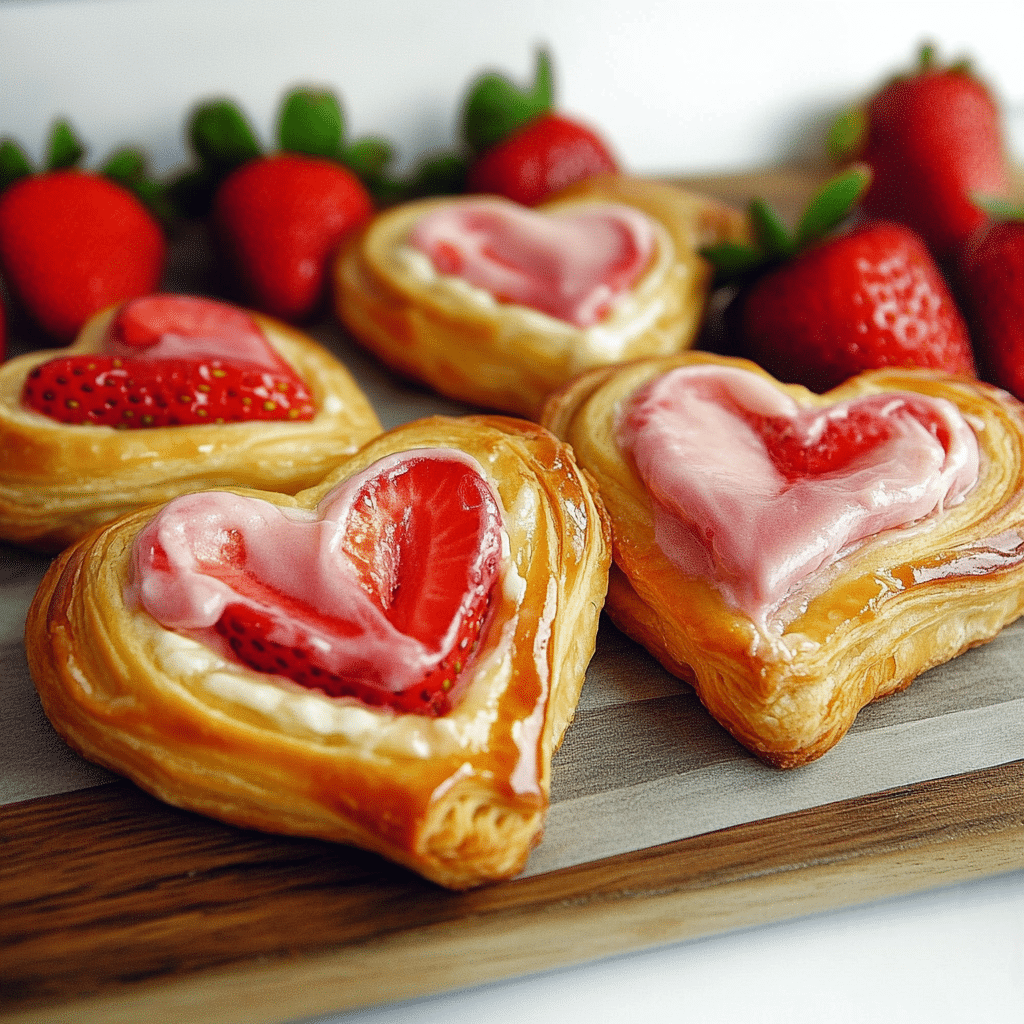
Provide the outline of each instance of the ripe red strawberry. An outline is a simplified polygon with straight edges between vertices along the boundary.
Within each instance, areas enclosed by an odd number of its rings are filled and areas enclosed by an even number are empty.
[[[101,425],[127,429],[257,420],[309,420],[316,410],[311,397],[302,382],[293,375],[250,365],[236,365],[213,359],[124,359],[103,355],[75,355],[56,358],[33,369],[26,378],[21,400],[30,408],[62,423]]]
[[[893,426],[892,409],[894,399],[890,394],[864,399],[854,405],[836,405],[822,411],[809,410],[795,417],[779,417],[757,416],[753,424],[763,438],[772,461],[782,474],[791,480],[838,471],[889,437]],[[948,432],[931,407],[911,396],[899,399],[903,414],[913,418],[946,445]],[[891,415],[879,415],[879,407],[886,407]]]
[[[70,342],[91,315],[116,302],[150,292],[158,285],[163,271],[166,247],[163,229],[142,203],[126,188],[100,175],[78,170],[62,170],[22,177],[0,195],[0,267],[11,290],[34,320],[57,341]]]
[[[1010,175],[999,112],[990,90],[963,64],[939,67],[930,48],[924,47],[916,72],[891,79],[870,99],[865,108],[845,120],[837,133],[839,157],[862,161],[871,167],[874,176],[863,201],[864,209],[873,216],[905,223],[921,236],[940,260],[950,260],[986,218],[973,199],[977,195],[1006,196],[1010,187]]]
[[[593,175],[618,170],[618,163],[605,141],[590,128],[554,110],[551,60],[542,50],[538,55],[534,79],[529,89],[521,89],[503,76],[494,73],[481,76],[468,93],[463,120],[463,134],[473,157],[469,165],[465,186],[467,191],[499,194],[526,205],[535,205],[560,189]]]
[[[217,632],[224,636],[238,660],[257,671],[282,675],[307,688],[318,690],[332,697],[354,697],[371,707],[387,706],[398,712],[421,714],[434,717],[446,714],[452,707],[459,675],[474,653],[488,602],[484,601],[480,612],[464,619],[455,647],[436,668],[424,675],[420,683],[404,691],[392,692],[376,687],[355,675],[347,677],[327,671],[318,665],[306,648],[285,645],[266,639],[273,626],[272,616],[241,603],[228,605],[215,626]]]
[[[729,333],[736,350],[757,362],[780,380],[799,383],[822,393],[863,370],[888,366],[937,368],[950,373],[974,376],[975,368],[967,328],[947,285],[923,241],[905,226],[879,220],[832,233],[863,188],[867,176],[856,170],[829,182],[810,204],[793,239],[766,204],[752,204],[755,233],[763,242],[761,253],[725,252],[747,275],[727,313]],[[707,253],[714,263],[723,252],[714,249]]]
[[[617,161],[601,138],[593,131],[576,121],[555,113],[542,115],[512,135],[485,152],[469,167],[466,191],[499,194],[525,205],[534,206],[562,188],[586,178],[618,169]]]
[[[979,229],[968,244],[961,259],[959,279],[960,289],[982,375],[988,380],[1024,400],[1024,219],[994,220]]]
[[[292,322],[304,319],[313,313],[325,294],[327,266],[344,237],[367,221],[374,210],[369,194],[357,177],[338,163],[317,157],[283,153],[251,160],[232,172],[219,188],[214,198],[213,217],[217,235],[236,271],[248,301],[261,310]]]
[[[414,686],[394,693],[353,672],[339,673],[326,668],[324,650],[360,642],[352,623],[332,619],[300,600],[267,590],[249,575],[243,575],[246,600],[228,604],[216,626],[239,660],[258,671],[284,675],[300,685],[336,696],[354,696],[368,704],[417,714],[440,715],[447,713],[459,691],[459,677],[473,655],[491,599],[501,547],[498,509],[486,483],[465,463],[414,456],[394,471],[372,476],[355,498],[342,545],[355,567],[362,586],[397,629],[442,652],[441,657]],[[277,617],[298,625],[308,641],[285,645],[270,639]]]

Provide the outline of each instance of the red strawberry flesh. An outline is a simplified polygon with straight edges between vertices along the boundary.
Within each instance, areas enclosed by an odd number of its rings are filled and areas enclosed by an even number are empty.
[[[891,396],[881,396],[876,399],[863,399],[855,406],[837,405],[823,411],[808,411],[796,417],[748,417],[763,438],[770,457],[778,470],[789,480],[843,471],[855,461],[891,436],[894,413],[913,418],[945,447],[949,444],[948,430],[930,407],[909,397],[900,397],[898,411]]]
[[[309,390],[296,377],[250,366],[236,366],[216,360],[135,360],[99,355],[62,356],[34,368],[26,377],[21,400],[29,408],[64,424],[108,426],[125,429],[262,420],[309,420],[316,412]]]
[[[589,128],[563,115],[547,112],[484,152],[469,169],[467,191],[498,194],[528,206],[536,205],[560,189],[595,175],[618,171],[617,161],[603,140]]]
[[[804,384],[815,391],[824,392],[865,370],[889,366],[905,367],[920,366],[967,376],[975,376],[973,355],[966,325],[949,289],[923,242],[906,228],[887,222],[874,222],[826,240],[755,280],[739,297],[729,315],[742,353],[757,362],[779,380]]]
[[[0,196],[0,263],[7,283],[33,318],[56,340],[69,343],[92,315],[115,303],[150,292],[158,285],[163,269],[167,245],[160,225],[132,193],[100,175],[68,169],[20,179]]]
[[[396,629],[438,652],[416,684],[397,691],[376,684],[369,674],[332,671],[329,665],[331,649],[361,644],[359,627],[346,619],[327,616],[299,597],[268,588],[246,571],[244,564],[216,570],[218,577],[228,580],[240,599],[227,605],[215,627],[241,662],[258,671],[283,675],[295,683],[334,696],[352,696],[372,706],[388,706],[398,711],[438,716],[449,712],[460,691],[459,681],[474,652],[490,605],[501,554],[500,512],[490,489],[474,468],[460,460],[413,457],[367,479],[351,503],[342,545],[361,586]],[[287,635],[291,642],[281,643],[274,637]]]

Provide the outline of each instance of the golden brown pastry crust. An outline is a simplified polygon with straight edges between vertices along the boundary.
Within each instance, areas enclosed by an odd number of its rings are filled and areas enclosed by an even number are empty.
[[[887,390],[913,391],[952,400],[976,431],[981,453],[981,478],[964,500],[919,529],[889,531],[863,543],[830,569],[816,574],[772,615],[765,630],[727,604],[711,583],[685,575],[668,561],[655,542],[652,502],[631,464],[621,453],[614,436],[616,411],[642,384],[676,366],[697,362],[732,363],[769,377],[752,364],[697,352],[589,373],[550,398],[541,421],[574,446],[579,463],[594,477],[613,524],[614,563],[610,576],[607,610],[616,625],[651,651],[669,671],[690,682],[712,715],[746,746],[770,765],[793,768],[821,756],[847,732],[861,708],[876,698],[904,688],[921,673],[992,637],[1024,611],[1024,416],[1021,405],[1004,393],[979,382],[949,378],[930,371],[884,370],[863,374],[823,397],[794,386],[777,385],[805,404],[822,404]]]
[[[396,371],[454,399],[535,419],[545,397],[584,369],[644,356],[677,352],[690,346],[701,324],[711,280],[711,268],[698,249],[713,242],[747,237],[746,217],[717,202],[667,184],[618,175],[601,176],[567,189],[536,209],[546,212],[601,203],[628,204],[646,213],[660,227],[655,258],[630,295],[604,322],[587,331],[519,306],[496,304],[480,291],[471,301],[465,288],[452,288],[442,277],[420,275],[400,256],[413,225],[426,213],[447,204],[471,201],[479,197],[430,199],[404,204],[382,213],[344,246],[334,266],[334,298],[337,315],[356,339]],[[607,336],[624,339],[608,347]]]
[[[72,747],[170,803],[247,827],[330,839],[378,852],[448,887],[462,888],[517,874],[542,832],[549,794],[551,757],[571,719],[594,647],[611,557],[608,524],[567,447],[537,425],[495,417],[452,419],[437,417],[405,425],[375,439],[317,486],[294,497],[259,494],[280,505],[313,507],[334,484],[388,454],[421,447],[447,446],[465,450],[479,462],[504,505],[510,560],[465,691],[454,711],[438,720],[384,711],[302,690],[281,679],[218,660],[211,650],[161,628],[147,613],[124,605],[132,540],[158,510],[140,510],[96,531],[60,555],[42,583],[28,616],[25,639],[30,668],[49,719]]]
[[[119,430],[103,426],[63,424],[21,406],[21,389],[31,368],[58,356],[97,351],[114,308],[92,317],[72,346],[61,350],[38,351],[12,359],[0,368],[0,539],[47,551],[58,550],[96,526],[130,510],[170,498],[185,491],[222,486],[265,488],[293,493],[318,481],[338,460],[381,431],[377,415],[345,367],[313,339],[278,321],[252,312],[269,341],[306,382],[317,404],[317,415],[306,422],[261,422]]]

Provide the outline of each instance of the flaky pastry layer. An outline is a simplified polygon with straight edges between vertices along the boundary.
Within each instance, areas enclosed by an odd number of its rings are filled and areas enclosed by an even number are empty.
[[[318,407],[312,420],[195,425],[126,430],[103,426],[63,424],[22,406],[21,393],[27,374],[35,367],[58,356],[97,352],[115,308],[92,317],[70,348],[34,352],[12,359],[0,367],[0,539],[46,551],[57,551],[95,527],[133,509],[160,502],[187,491],[226,486],[250,487],[294,493],[319,481],[339,460],[382,430],[375,412],[347,369],[323,347],[303,333],[279,321],[252,312],[271,345],[306,382]]]
[[[717,202],[663,183],[612,174],[571,187],[536,209],[541,212],[566,211],[602,203],[629,204],[649,216],[657,229],[656,251],[646,272],[604,321],[586,330],[521,306],[499,303],[481,290],[433,272],[426,256],[411,259],[407,240],[418,219],[443,205],[468,201],[475,197],[430,199],[400,205],[380,215],[345,245],[334,266],[334,302],[338,316],[355,338],[394,370],[449,397],[490,409],[536,418],[545,397],[585,369],[645,356],[676,352],[690,347],[701,324],[711,281],[711,267],[698,252],[713,242],[746,237],[746,217]]]
[[[774,382],[804,405],[819,406],[877,392],[910,391],[953,401],[975,431],[981,454],[980,478],[963,502],[908,527],[886,531],[856,545],[792,590],[761,626],[729,605],[711,582],[687,575],[670,563],[655,541],[653,501],[615,439],[616,420],[623,403],[646,382],[680,365],[715,362],[741,366],[772,379],[753,364],[697,352],[588,373],[549,399],[541,422],[573,445],[579,462],[594,478],[612,521],[614,562],[610,575],[607,609],[613,622],[653,653],[668,670],[691,683],[710,713],[743,744],[772,766],[795,767],[817,759],[841,739],[865,704],[909,685],[920,673],[988,640],[1024,611],[1024,410],[1010,395],[986,385],[922,370],[881,370],[863,374],[823,396]]]
[[[469,680],[455,709],[438,719],[371,708],[349,698],[335,699],[225,660],[213,650],[159,626],[146,612],[125,603],[132,542],[159,509],[140,510],[92,533],[59,556],[45,578],[27,616],[26,643],[30,668],[48,718],[73,748],[170,803],[246,827],[322,838],[373,850],[447,887],[464,888],[517,874],[542,834],[549,793],[551,757],[572,717],[594,647],[610,561],[610,535],[606,519],[568,447],[534,424],[496,417],[436,418],[399,427],[373,440],[316,486],[295,496],[246,491],[282,506],[312,508],[338,482],[392,453],[418,448],[454,447],[473,455],[501,500],[510,549]]]

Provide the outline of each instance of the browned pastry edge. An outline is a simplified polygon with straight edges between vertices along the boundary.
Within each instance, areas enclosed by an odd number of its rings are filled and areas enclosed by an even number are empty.
[[[441,445],[459,448],[476,457],[504,504],[513,573],[494,598],[496,606],[460,702],[446,721],[370,709],[324,697],[234,665],[229,686],[259,683],[266,688],[255,703],[239,702],[209,668],[196,669],[180,649],[181,640],[123,602],[132,540],[159,509],[142,509],[91,533],[57,557],[29,610],[25,636],[29,665],[47,716],[72,747],[168,802],[245,827],[324,838],[373,850],[447,887],[464,888],[517,874],[542,834],[550,784],[550,759],[571,719],[595,644],[610,560],[609,526],[567,447],[537,425],[496,417],[432,418],[399,427],[371,441],[316,487],[294,497],[242,490],[284,506],[312,507],[334,484],[391,452]],[[328,730],[308,724],[325,720],[347,723]],[[463,739],[447,743],[451,731]]]
[[[830,570],[811,579],[775,613],[772,636],[729,605],[710,583],[684,575],[664,557],[654,540],[652,503],[634,470],[615,446],[613,420],[620,405],[640,384],[676,366],[703,361],[730,363],[769,376],[752,364],[699,352],[588,373],[549,399],[541,422],[574,445],[579,463],[593,476],[612,520],[614,560],[607,603],[608,615],[622,630],[649,649],[665,668],[691,683],[710,713],[744,745],[773,767],[796,767],[818,758],[840,740],[865,704],[905,687],[921,673],[989,640],[1024,611],[1024,410],[1008,394],[975,381],[951,378],[929,371],[887,369],[861,375],[827,395],[817,397],[799,387],[778,385],[804,403],[827,403],[879,391],[906,390],[947,398],[959,406],[976,430],[982,454],[981,478],[965,500],[922,528],[889,531],[855,548]]]
[[[135,508],[162,501],[184,491],[221,486],[268,488],[292,493],[317,483],[336,461],[382,430],[376,414],[347,369],[314,339],[283,323],[253,312],[271,344],[307,383],[318,406],[314,419],[304,422],[261,422],[119,430],[106,426],[66,425],[21,407],[21,389],[31,368],[58,356],[96,351],[114,308],[93,317],[70,348],[32,352],[0,366],[0,539],[45,551],[57,551],[98,525]]]
[[[589,333],[518,306],[473,303],[439,283],[420,280],[406,270],[396,256],[415,223],[429,210],[479,197],[429,199],[405,204],[382,213],[344,245],[333,270],[335,312],[354,337],[398,374],[425,384],[445,396],[488,408],[536,419],[545,397],[584,369],[608,362],[679,351],[691,345],[701,325],[711,281],[711,266],[698,254],[701,247],[717,240],[747,238],[747,220],[742,214],[714,200],[665,183],[620,175],[600,176],[563,191],[537,208],[541,211],[561,211],[597,203],[621,203],[643,211],[664,230],[651,266],[632,291],[630,300],[595,330],[629,334],[620,356],[610,356],[587,341]]]

